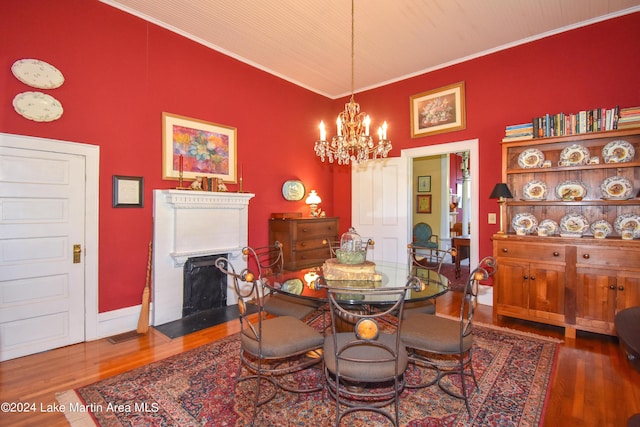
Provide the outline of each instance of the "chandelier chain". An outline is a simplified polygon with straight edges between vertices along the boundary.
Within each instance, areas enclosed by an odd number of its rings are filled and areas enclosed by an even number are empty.
[[[315,142],[314,150],[324,163],[326,157],[332,164],[336,159],[339,165],[353,163],[363,163],[370,159],[383,158],[387,156],[392,147],[391,141],[387,139],[387,122],[383,123],[378,132],[379,141],[376,145],[369,133],[371,120],[365,112],[360,111],[360,106],[354,100],[355,86],[355,0],[351,0],[351,96],[343,111],[339,113],[336,122],[338,134],[332,138],[331,142],[327,141],[324,121],[320,121],[320,139]]]
[[[355,0],[352,0],[351,17],[351,97],[354,98],[355,86],[355,70],[355,26],[354,21],[355,11],[354,13],[355,8],[354,6]]]

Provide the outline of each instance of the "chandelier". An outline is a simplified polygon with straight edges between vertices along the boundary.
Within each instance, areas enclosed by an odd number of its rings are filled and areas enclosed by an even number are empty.
[[[347,165],[351,162],[356,163],[361,163],[371,159],[388,157],[387,156],[392,147],[391,141],[387,139],[387,125],[386,120],[378,130],[378,142],[374,143],[369,131],[371,122],[370,117],[364,112],[360,112],[360,105],[354,101],[354,0],[352,0],[351,19],[351,97],[349,102],[345,104],[345,110],[339,113],[336,121],[337,129],[337,135],[333,137],[331,141],[327,141],[325,125],[322,120],[319,125],[320,137],[315,143],[315,153],[324,162],[326,157],[332,164],[336,159],[339,165]]]

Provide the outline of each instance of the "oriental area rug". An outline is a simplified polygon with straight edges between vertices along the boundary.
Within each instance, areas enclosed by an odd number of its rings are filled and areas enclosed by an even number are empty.
[[[251,423],[253,381],[242,381],[234,393],[239,353],[239,338],[237,334],[201,347],[90,385],[58,394],[58,401],[67,408],[65,413],[72,426],[245,426]],[[470,401],[472,413],[469,417],[463,401],[448,396],[436,386],[420,389],[404,389],[400,402],[400,426],[541,426],[558,350],[558,340],[487,325],[479,325],[475,328],[473,361],[479,388],[473,391]],[[304,394],[294,394],[280,390],[274,399],[260,407],[255,426],[329,426],[334,424],[335,404],[326,391]],[[380,425],[367,413],[355,413],[344,426],[371,426]],[[319,381],[323,377],[319,369],[306,370],[304,381]]]

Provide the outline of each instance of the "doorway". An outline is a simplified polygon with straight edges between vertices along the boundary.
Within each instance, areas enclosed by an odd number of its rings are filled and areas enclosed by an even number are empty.
[[[449,155],[465,152],[469,153],[468,166],[469,171],[468,196],[468,221],[470,230],[479,230],[479,187],[478,183],[479,165],[479,143],[478,139],[468,140],[402,150],[401,156],[407,159],[409,171],[410,182],[414,182],[418,179],[413,167],[414,160],[422,158],[439,158],[441,163],[447,164],[448,160],[441,160]],[[438,210],[440,227],[438,229],[442,234],[443,230],[448,235],[449,213],[449,209],[443,206]],[[472,237],[470,244],[470,255],[469,259],[470,265],[476,265],[479,261],[479,242]],[[448,195],[450,182],[448,178],[448,165],[446,171],[446,179],[440,179],[438,186],[439,194]],[[413,216],[416,211],[416,199],[410,195],[408,217],[411,218],[409,225],[412,230]],[[413,193],[413,186],[409,184],[408,191]],[[443,199],[438,205],[445,204]],[[440,170],[446,170],[443,165]]]
[[[412,165],[413,177],[408,180],[413,183],[413,194],[412,199],[417,209],[411,209],[409,222],[413,228],[419,223],[426,223],[431,227],[438,240],[439,249],[446,250],[451,247],[451,238],[456,234],[469,234],[469,190],[470,178],[468,168],[469,151],[422,157],[416,157],[412,159]],[[462,228],[463,222],[467,225]]]

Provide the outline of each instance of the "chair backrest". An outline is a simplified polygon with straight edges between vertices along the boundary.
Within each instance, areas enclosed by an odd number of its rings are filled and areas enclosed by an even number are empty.
[[[485,280],[494,275],[497,270],[497,263],[494,257],[485,257],[480,261],[478,265],[470,274],[465,286],[460,313],[460,323],[461,333],[460,339],[462,348],[464,338],[473,332],[473,318],[477,302],[478,286],[481,281]]]
[[[413,231],[414,242],[425,242],[429,241],[433,233],[431,226],[423,222],[419,222],[414,226]]]
[[[326,288],[330,308],[331,328],[334,344],[336,364],[339,372],[340,361],[368,363],[377,363],[395,361],[397,373],[398,354],[404,346],[399,333],[403,316],[405,297],[410,289],[417,291],[424,290],[425,284],[416,277],[410,277],[404,286],[396,287],[373,288],[353,287],[340,287],[328,286],[321,275],[313,285],[317,289]],[[380,306],[372,310],[361,307],[357,303],[368,296],[384,296],[384,300],[395,300],[395,304]],[[355,360],[350,354],[349,348],[357,347],[364,345],[370,345],[381,350],[371,354],[372,358]],[[341,328],[345,326],[345,322],[354,325],[353,339],[347,344],[343,346],[338,346],[338,336]],[[393,341],[379,341],[381,334],[396,334]],[[340,375],[345,379],[357,381],[362,379]]]
[[[262,304],[260,300],[255,304],[258,310],[257,322],[257,326],[252,323],[247,317],[251,314],[248,310],[246,300],[251,298],[256,294],[258,285],[257,278],[253,272],[248,269],[244,269],[239,273],[236,272],[233,266],[226,257],[220,257],[215,260],[215,265],[222,273],[226,274],[233,284],[232,289],[233,289],[238,301],[239,318],[241,327],[241,332],[259,341],[261,336],[263,315],[262,310]]]
[[[453,247],[447,250],[435,249],[431,251],[436,254],[434,259],[438,260],[437,263],[430,263],[429,261],[434,258],[422,253],[425,249],[414,246],[411,242],[408,246],[408,276],[419,276],[419,269],[433,270],[440,274],[444,262],[448,259],[447,256],[453,257],[457,256],[457,249]]]
[[[282,273],[284,269],[284,264],[282,244],[277,240],[273,245],[269,245],[255,248],[247,246],[242,249],[243,256],[245,256],[247,260],[247,268],[258,273],[258,277],[260,279],[266,275]]]

